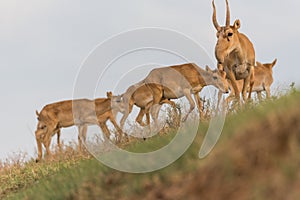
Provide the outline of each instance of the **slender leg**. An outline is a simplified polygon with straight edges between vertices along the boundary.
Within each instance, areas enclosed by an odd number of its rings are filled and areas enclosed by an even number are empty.
[[[195,93],[194,96],[194,98],[196,102],[199,113],[200,120],[202,120],[204,118],[203,113],[203,105],[199,96],[199,93]]]
[[[126,109],[120,121],[121,128],[123,129],[125,122],[128,117],[130,113],[129,108],[128,110]]]
[[[43,143],[46,149],[47,157],[50,157],[50,159],[52,155],[50,149],[51,140],[54,133],[57,132],[57,125],[50,126],[49,124],[48,129],[48,130],[43,140]]]
[[[103,123],[101,123],[99,124],[101,129],[102,129],[103,132],[105,137],[105,141],[109,140],[110,138],[110,133],[108,128],[105,123],[104,121]]]
[[[43,142],[46,149],[47,157],[50,158],[51,158],[52,155],[50,150],[51,138],[52,137],[46,137]]]
[[[80,153],[81,151],[82,142],[81,138],[82,130],[82,126],[78,126],[77,129],[78,127],[78,149]]]
[[[149,113],[151,114],[152,120],[153,118],[155,128],[159,127],[158,126],[158,118],[159,112],[162,106],[161,104],[158,104],[154,106],[151,106],[150,110],[149,108]],[[150,118],[149,119],[150,121]]]
[[[163,86],[153,83],[149,84],[146,84],[146,85],[149,89],[151,92],[153,97],[153,101],[147,104],[146,109],[149,115],[150,109],[154,109],[155,112],[157,112],[157,116],[156,114],[152,115],[154,116],[153,121],[154,119],[154,126],[156,126],[157,128],[158,123],[157,118],[159,110],[161,106],[160,103],[162,99],[163,95]],[[150,118],[148,118],[149,120],[150,122]]]
[[[149,102],[145,107],[146,119],[146,125],[150,127],[150,110],[153,106],[153,102]],[[157,125],[157,121],[154,120],[155,126]],[[159,104],[156,106],[160,108],[161,107]],[[151,129],[150,130],[151,132]]]
[[[120,139],[116,139],[120,141],[121,141],[123,133],[122,129],[120,128],[116,122],[114,117],[111,117],[109,118],[112,123],[117,131],[118,133],[118,138]],[[126,133],[125,136],[127,141],[128,141],[128,137]],[[108,137],[109,139],[109,136]]]
[[[190,104],[190,108],[188,112],[183,118],[182,120],[183,122],[186,121],[186,120],[188,116],[193,110],[195,107],[195,103],[192,98],[191,93],[189,89],[186,89],[184,92],[185,97],[186,97]]]
[[[251,95],[253,90],[254,82],[254,66],[251,66],[250,71],[250,86],[249,90],[248,99],[249,101],[251,99]]]
[[[244,82],[242,92],[242,96],[244,101],[246,102],[247,101],[246,96],[246,95],[250,81],[250,77],[248,77],[244,79]]]
[[[122,130],[123,130],[125,122],[131,112],[133,108],[133,102],[131,101],[127,103],[129,104],[124,107],[126,107],[122,117],[120,121],[120,126]]]
[[[251,96],[253,89],[254,82],[250,82],[250,87],[249,89],[248,100],[252,99],[251,98]]]
[[[78,149],[81,153],[82,149],[82,145],[83,145],[82,143],[86,141],[87,125],[79,125],[78,128],[78,133],[79,131],[78,138],[78,144],[79,142],[78,147]]]
[[[151,133],[151,129],[150,118],[150,107],[146,107],[148,108],[145,108],[146,118],[146,125],[148,126],[149,130],[150,134]],[[156,126],[157,126],[156,121],[154,121],[155,125]],[[145,139],[147,138],[143,137],[144,140],[147,140]]]
[[[236,81],[235,76],[232,70],[228,73],[228,75],[232,85],[232,87],[234,91],[235,96],[238,101],[240,100],[240,92],[237,86],[237,85]]]
[[[223,94],[219,89],[218,94],[217,106],[217,110],[219,110],[220,104],[222,97]]]
[[[38,159],[37,157],[36,162],[39,162],[42,158],[42,144],[41,139],[36,137],[36,139],[38,150]]]
[[[61,132],[59,128],[57,131],[57,142],[59,149],[61,149],[60,136]]]
[[[83,125],[83,126],[82,130],[83,128],[82,135],[82,136],[84,143],[86,142],[86,138],[87,130],[88,126],[87,125]]]
[[[271,96],[270,91],[270,87],[267,87],[265,88],[266,92],[266,98],[269,99],[270,99]]]
[[[146,122],[147,126],[150,126],[150,119],[149,108],[148,111],[146,113]]]
[[[140,108],[140,112],[139,112],[137,117],[136,118],[136,122],[140,124],[140,126],[146,126],[146,125],[143,121],[143,117],[145,113],[145,108]]]

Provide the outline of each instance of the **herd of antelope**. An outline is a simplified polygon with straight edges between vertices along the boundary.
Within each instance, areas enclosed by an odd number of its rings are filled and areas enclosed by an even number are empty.
[[[262,64],[255,61],[255,52],[253,44],[246,35],[238,31],[241,25],[240,20],[237,20],[230,26],[230,13],[228,0],[226,0],[226,22],[225,26],[220,26],[217,21],[216,16],[216,8],[213,0],[212,3],[213,11],[212,22],[217,31],[217,43],[215,47],[215,55],[217,62],[217,69],[213,70],[206,66],[205,70],[193,63],[190,63],[167,67],[155,68],[141,81],[129,87],[122,95],[114,96],[111,92],[107,92],[107,97],[93,100],[85,99],[68,100],[50,104],[45,106],[40,112],[36,111],[38,122],[37,129],[35,132],[38,150],[38,162],[42,157],[42,143],[46,149],[47,154],[51,156],[50,147],[51,139],[53,135],[57,134],[58,145],[60,145],[60,129],[72,126],[78,126],[78,135],[79,149],[81,149],[82,142],[85,142],[87,127],[90,125],[97,125],[101,128],[107,139],[109,139],[110,133],[106,123],[108,118],[116,129],[118,133],[116,141],[121,141],[122,137],[128,140],[128,136],[123,132],[124,124],[134,105],[141,108],[136,120],[141,126],[150,125],[150,114],[155,124],[157,124],[159,110],[164,103],[170,104],[173,108],[176,104],[170,100],[186,97],[190,107],[187,113],[183,116],[182,121],[185,121],[194,109],[196,104],[199,111],[200,120],[202,116],[202,103],[199,96],[199,92],[206,86],[211,85],[219,89],[218,101],[222,98],[223,93],[230,93],[226,100],[227,102],[233,98],[239,103],[241,94],[244,102],[251,98],[251,93],[256,92],[260,101],[262,99],[261,92],[265,90],[267,99],[270,97],[270,87],[273,81],[272,69],[276,62],[276,58],[272,63]],[[119,126],[116,121],[115,116],[119,112],[123,114]],[[144,115],[146,115],[146,123],[143,122]]]

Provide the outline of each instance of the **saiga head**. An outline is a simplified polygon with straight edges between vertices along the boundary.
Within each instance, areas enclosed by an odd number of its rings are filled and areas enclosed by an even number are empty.
[[[208,66],[206,66],[206,71],[211,74],[210,75],[212,78],[211,85],[213,85],[217,88],[222,92],[224,93],[228,93],[229,91],[228,86],[228,82],[226,78],[226,72],[217,69],[215,70],[210,69],[210,67]]]
[[[47,125],[45,125],[47,124],[41,121],[39,121],[37,127],[36,132],[35,130],[35,135],[37,140],[43,141],[44,138],[47,133],[48,129]]]
[[[119,112],[123,113],[125,109],[124,107],[123,96],[121,95],[114,96],[112,93],[113,92],[107,92],[107,98],[111,100],[111,106],[114,117]]]
[[[215,27],[217,31],[216,35],[218,39],[216,46],[216,55],[219,62],[224,62],[224,57],[226,56],[235,49],[239,47],[239,34],[238,29],[239,29],[241,25],[240,20],[237,19],[231,27],[230,22],[230,12],[228,2],[228,0],[226,0],[226,22],[225,26],[220,26],[217,21],[216,14],[216,10],[214,0],[212,2],[213,9],[213,13],[212,20]]]

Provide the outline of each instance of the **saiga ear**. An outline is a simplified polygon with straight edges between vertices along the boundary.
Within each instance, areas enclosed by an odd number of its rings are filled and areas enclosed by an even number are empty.
[[[110,91],[111,92],[107,92],[107,98],[111,99],[112,97],[112,92]]]
[[[277,57],[272,63],[272,65],[271,63],[272,68],[276,65],[277,61]]]
[[[241,24],[239,19],[235,20],[233,27],[234,25],[234,29],[238,30],[240,28]]]
[[[212,73],[213,72],[207,64],[205,69],[207,69],[205,70]]]
[[[264,65],[258,61],[256,61],[256,66],[259,66]]]

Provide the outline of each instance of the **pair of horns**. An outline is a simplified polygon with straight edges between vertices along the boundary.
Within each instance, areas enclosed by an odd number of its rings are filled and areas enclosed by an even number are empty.
[[[214,0],[212,1],[213,11],[213,15],[212,20],[213,18],[213,23],[216,29],[219,31],[221,28],[217,21],[216,16],[216,10],[214,2]],[[226,0],[226,27],[229,27],[230,25],[230,12],[229,7],[228,0]]]

